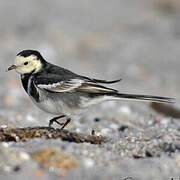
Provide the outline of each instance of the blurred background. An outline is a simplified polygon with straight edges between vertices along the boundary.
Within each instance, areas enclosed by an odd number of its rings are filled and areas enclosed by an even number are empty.
[[[33,0],[29,1],[19,0],[15,1],[5,0],[7,1],[0,0],[0,58],[1,66],[0,75],[1,87],[0,85],[1,108],[0,115],[2,120],[1,124],[13,122],[13,118],[17,120],[17,126],[23,126],[21,120],[27,112],[31,112],[31,116],[26,117],[27,122],[31,123],[36,116],[43,113],[33,106],[23,89],[20,82],[19,76],[14,72],[5,73],[6,68],[14,63],[14,58],[19,51],[26,49],[34,49],[39,50],[47,61],[51,62],[80,74],[97,78],[111,80],[121,78],[123,79],[120,83],[112,86],[122,92],[159,95],[173,97],[177,98],[177,106],[179,97],[180,87],[179,79],[180,75],[180,0],[113,0],[109,1],[101,0],[55,0],[51,1],[47,0]],[[137,105],[140,110],[142,105]],[[47,116],[43,114],[44,119]]]

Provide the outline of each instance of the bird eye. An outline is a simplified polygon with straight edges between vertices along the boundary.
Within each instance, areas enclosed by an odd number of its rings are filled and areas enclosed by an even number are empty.
[[[27,60],[25,63],[24,61],[24,65],[27,65],[28,64]]]

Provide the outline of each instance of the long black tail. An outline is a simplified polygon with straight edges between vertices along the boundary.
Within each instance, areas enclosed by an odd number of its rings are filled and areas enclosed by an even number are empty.
[[[141,101],[149,101],[153,102],[168,103],[174,103],[175,101],[175,99],[173,98],[165,97],[157,96],[145,95],[129,94],[128,94],[117,93],[113,94],[113,98],[114,97],[118,99],[130,100]]]

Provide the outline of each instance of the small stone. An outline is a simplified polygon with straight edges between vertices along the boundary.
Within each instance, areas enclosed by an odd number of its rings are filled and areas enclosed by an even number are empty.
[[[89,158],[85,158],[83,162],[84,166],[86,166],[88,168],[92,168],[94,165],[94,161],[93,160]]]
[[[133,157],[137,159],[138,159],[143,157],[139,155],[138,152],[134,151],[133,153]]]
[[[80,128],[76,128],[78,129],[75,129],[76,133],[81,133],[81,129]]]
[[[10,172],[12,168],[9,166],[4,166],[4,171],[6,172]]]
[[[132,138],[130,137],[125,138],[129,141],[131,141]]]
[[[166,141],[172,140],[172,137],[168,135],[165,136],[161,138]]]
[[[95,136],[95,130],[94,129],[91,131],[91,135],[94,136]]]
[[[9,144],[5,142],[2,142],[1,144],[4,148],[8,148],[9,146]]]
[[[111,130],[109,128],[105,128],[101,130],[101,135],[107,135],[111,133]]]
[[[117,130],[119,126],[117,124],[113,123],[109,125],[110,128],[116,130]]]
[[[131,142],[135,142],[136,141],[136,137],[127,137],[126,139]]]
[[[21,160],[26,161],[30,159],[30,158],[29,154],[25,152],[21,152],[19,155],[21,159]]]
[[[0,126],[2,127],[0,128],[7,128],[8,126],[4,124]]]
[[[149,141],[151,139],[147,136],[143,136],[139,139],[145,141]]]
[[[88,155],[88,151],[86,150],[85,150],[81,153],[83,153],[83,155],[87,156]]]
[[[120,131],[125,131],[123,130],[128,129],[128,126],[124,125],[121,126],[117,129]]]
[[[119,110],[119,111],[125,115],[130,115],[131,113],[131,109],[127,106],[121,106]]]
[[[148,157],[153,157],[153,152],[149,150],[146,150],[145,154],[147,158]]]
[[[171,119],[167,118],[163,118],[160,122],[162,124],[166,126],[168,126],[169,120]]]
[[[95,118],[94,121],[96,122],[98,122],[102,119],[98,118]]]
[[[26,121],[33,122],[35,121],[35,118],[33,116],[29,115],[27,115],[26,119],[28,120]]]
[[[21,169],[20,166],[16,165],[18,166],[16,166],[12,169],[16,172],[20,170]]]

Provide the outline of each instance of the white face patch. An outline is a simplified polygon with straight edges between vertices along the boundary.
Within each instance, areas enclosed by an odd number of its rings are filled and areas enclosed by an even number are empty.
[[[17,66],[16,71],[17,73],[21,74],[32,73],[30,72],[34,71],[36,72],[40,70],[42,65],[40,61],[40,59],[39,61],[35,55],[31,55],[27,57],[19,56],[17,56],[15,60],[15,66]]]

